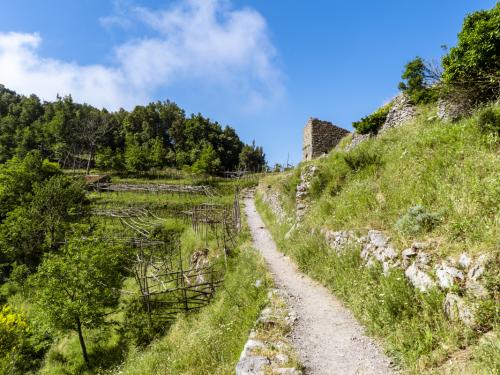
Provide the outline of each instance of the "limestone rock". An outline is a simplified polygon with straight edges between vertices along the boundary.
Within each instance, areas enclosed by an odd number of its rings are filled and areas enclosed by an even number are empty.
[[[258,340],[253,339],[249,339],[245,345],[240,357],[239,361],[236,367],[236,375],[263,375],[265,366],[269,365],[270,363],[269,359],[263,356],[258,355],[254,355],[254,350],[259,349],[265,348],[265,344]]]
[[[462,282],[464,281],[464,275],[462,271],[454,267],[452,267],[444,263],[442,263],[435,267],[435,272],[438,279],[439,285],[442,289],[448,289],[455,285],[457,281]]]
[[[303,374],[302,371],[298,370],[294,368],[276,368],[278,369],[274,369],[273,372],[274,374],[285,375],[301,375]]]
[[[461,321],[469,327],[473,327],[475,323],[473,309],[469,306],[466,303],[463,299],[455,294],[448,293],[445,298],[443,307],[446,315],[450,320],[455,321]]]
[[[472,259],[465,253],[464,253],[460,255],[459,259],[459,263],[462,267],[466,269],[471,265]]]
[[[271,363],[266,357],[262,356],[246,356],[242,358],[241,357],[236,367],[236,375],[264,375],[265,373],[264,371],[266,366],[267,366]]]
[[[375,246],[379,247],[383,247],[387,245],[389,241],[389,240],[382,232],[375,230],[370,230],[368,234],[368,238],[371,243]]]
[[[467,292],[478,298],[484,298],[489,295],[488,291],[481,282],[482,277],[486,269],[486,265],[488,261],[487,257],[483,254],[472,264],[469,271],[467,275],[466,286]]]
[[[415,288],[419,289],[420,291],[424,292],[435,286],[434,282],[428,274],[420,269],[418,267],[416,261],[412,265],[405,270],[405,275]]]
[[[391,128],[397,127],[415,118],[416,114],[415,106],[411,102],[408,96],[404,94],[400,94],[392,101],[392,105],[387,116],[386,120],[379,132],[379,134]]]

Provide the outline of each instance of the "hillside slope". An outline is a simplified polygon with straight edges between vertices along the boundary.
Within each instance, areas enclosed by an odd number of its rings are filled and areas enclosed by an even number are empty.
[[[400,367],[415,373],[427,372],[444,373],[495,373],[500,371],[499,323],[500,279],[499,275],[500,223],[500,151],[498,134],[487,130],[485,116],[480,113],[456,123],[449,123],[437,120],[434,107],[420,107],[416,119],[363,142],[350,151],[334,150],[327,157],[299,165],[294,171],[265,178],[259,187],[258,206],[282,251],[293,257],[301,269],[328,286],[349,307],[372,335],[382,338],[386,349]],[[500,109],[498,105],[488,108],[498,119]]]

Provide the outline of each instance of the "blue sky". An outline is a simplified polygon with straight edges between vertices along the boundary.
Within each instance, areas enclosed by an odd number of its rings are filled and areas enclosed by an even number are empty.
[[[76,100],[111,109],[167,99],[173,100],[189,113],[200,112],[214,120],[234,126],[245,142],[254,140],[263,146],[270,164],[300,161],[302,128],[309,117],[318,117],[349,129],[352,122],[370,113],[397,93],[397,87],[404,64],[415,56],[438,60],[443,53],[441,45],[454,46],[465,14],[494,6],[494,0],[398,0],[372,1],[300,0],[79,0],[0,0],[0,83],[24,94],[35,93],[46,100],[53,100],[57,94],[72,94]]]

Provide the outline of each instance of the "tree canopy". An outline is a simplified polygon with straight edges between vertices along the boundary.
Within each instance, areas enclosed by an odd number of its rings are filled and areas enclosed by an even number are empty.
[[[88,170],[94,166],[103,170],[139,172],[163,167],[189,168],[196,164],[194,170],[215,174],[223,171],[236,170],[240,164],[241,153],[245,146],[234,129],[229,126],[223,126],[199,114],[187,116],[182,108],[169,101],[159,101],[136,107],[131,111],[120,110],[113,112],[74,102],[71,96],[59,97],[55,102],[42,102],[35,94],[28,97],[16,93],[0,85],[0,164],[16,156],[22,158],[31,151],[38,150],[44,158],[57,162],[64,168],[82,168]],[[206,157],[208,144],[214,154],[214,160],[220,160],[207,170],[199,167]],[[263,159],[260,168],[266,165]]]

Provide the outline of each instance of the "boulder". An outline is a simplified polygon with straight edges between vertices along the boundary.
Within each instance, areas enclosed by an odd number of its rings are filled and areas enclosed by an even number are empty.
[[[464,282],[464,275],[462,271],[454,267],[448,265],[444,263],[440,263],[442,264],[435,266],[435,272],[438,279],[439,286],[443,289],[449,289],[458,282]]]
[[[418,267],[416,261],[412,265],[405,270],[405,275],[415,288],[419,289],[420,291],[425,292],[436,285],[429,275]]]
[[[450,320],[455,321],[461,321],[469,327],[473,327],[475,323],[473,308],[467,305],[463,299],[457,295],[452,293],[448,293],[445,298],[443,307],[446,315]]]

